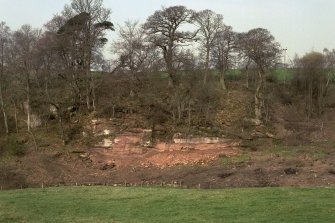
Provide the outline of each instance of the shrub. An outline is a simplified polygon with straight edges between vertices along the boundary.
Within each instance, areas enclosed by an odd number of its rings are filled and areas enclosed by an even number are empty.
[[[26,148],[24,142],[17,139],[19,138],[15,137],[17,136],[11,135],[7,137],[8,138],[1,141],[0,142],[0,154],[2,155],[21,156],[25,154],[26,150]]]

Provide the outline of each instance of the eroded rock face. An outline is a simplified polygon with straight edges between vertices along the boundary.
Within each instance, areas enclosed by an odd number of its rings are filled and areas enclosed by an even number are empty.
[[[195,137],[181,138],[180,134],[176,134],[172,143],[164,142],[158,142],[154,145],[152,145],[151,138],[151,130],[136,129],[136,131],[126,132],[116,135],[113,139],[107,138],[95,148],[91,149],[92,155],[90,158],[94,163],[101,164],[105,164],[104,168],[110,167],[106,163],[113,161],[116,167],[134,166],[148,167],[155,166],[153,167],[164,168],[176,165],[183,165],[204,164],[217,159],[223,155],[228,157],[236,155],[239,153],[238,146],[239,146],[239,142],[217,137]]]
[[[42,121],[40,117],[35,114],[31,114],[30,119],[30,127],[34,129],[41,126],[42,125]]]
[[[31,111],[30,118],[30,126],[33,130],[34,129],[41,126],[42,124],[42,119],[36,114]],[[26,114],[27,114],[28,110],[28,104],[29,103],[25,102],[23,104],[23,109]]]
[[[143,130],[143,134],[141,140],[141,145],[146,146],[144,147],[148,147],[152,146],[152,130]]]
[[[102,138],[100,142],[96,144],[96,147],[118,149],[122,148],[139,147],[152,147],[151,137],[152,139],[152,131],[149,129],[133,129],[128,132],[119,133],[119,131],[113,119],[107,120],[109,119],[92,119],[87,127],[88,131],[92,131],[93,135],[97,137]]]
[[[57,118],[58,116],[58,108],[54,105],[50,104],[49,107],[49,112],[51,117],[53,118]]]
[[[107,135],[107,136],[111,134],[111,131],[107,129],[106,128],[103,132],[103,135]]]
[[[195,144],[212,144],[223,143],[227,142],[227,140],[222,138],[216,137],[197,137],[193,138],[174,138],[173,141],[174,143],[178,143]]]
[[[230,140],[224,139],[226,138],[214,137],[195,137],[189,136],[191,137],[185,137],[181,135],[183,134],[177,133],[173,136],[173,141],[174,143],[189,144],[213,144],[222,143],[226,143]]]
[[[252,118],[244,118],[243,121],[245,124],[245,125],[252,126],[260,126],[262,124],[261,120]]]
[[[107,120],[95,119],[90,123],[93,134],[102,138],[101,142],[89,151],[91,152],[90,158],[92,162],[100,165],[103,164],[103,170],[108,169],[111,167],[140,166],[145,167],[153,166],[161,168],[182,164],[191,164],[206,163],[217,159],[223,155],[228,157],[233,156],[239,153],[239,142],[224,138],[218,137],[201,137],[185,136],[177,132],[172,139],[172,142],[158,142],[155,144],[152,143],[152,130],[148,129],[132,129],[126,132],[120,133],[113,125],[112,120]],[[109,165],[110,161],[114,165]]]
[[[114,142],[114,140],[108,138],[104,138],[106,139],[103,139],[103,141],[97,144],[99,145],[96,146],[100,147],[105,148],[111,148],[113,146]]]

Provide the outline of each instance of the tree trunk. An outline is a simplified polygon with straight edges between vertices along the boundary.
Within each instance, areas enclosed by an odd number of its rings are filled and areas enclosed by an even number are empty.
[[[261,104],[262,104],[259,90],[257,90],[254,97],[255,99],[255,119],[261,121],[262,117],[262,113]]]
[[[174,87],[174,82],[172,76],[173,75],[169,75],[168,83],[168,87],[172,87],[170,88]]]
[[[59,124],[61,132],[61,137],[63,145],[64,147],[66,144],[65,133],[62,119],[61,114],[60,112],[59,119]]]
[[[309,113],[308,111],[309,117],[310,118],[311,118],[313,113],[313,82],[314,81],[310,80],[308,94],[308,107]]]
[[[225,82],[225,70],[222,70],[220,74],[220,81],[221,89],[225,91],[226,89],[227,91],[227,88]]]
[[[14,113],[15,123],[16,133],[19,133],[18,126],[17,111],[17,107],[15,101],[13,100],[14,109]]]
[[[4,65],[4,44],[2,39],[1,57],[1,66],[0,83],[0,97],[1,109],[3,114],[5,129],[7,135],[9,134],[8,121],[5,106],[3,94],[2,83],[3,83]]]
[[[319,77],[319,81],[318,94],[318,114],[320,117],[323,112],[323,82],[322,77]]]
[[[92,106],[94,113],[96,110],[96,98],[95,85],[95,81],[93,77],[92,78],[92,83],[91,81],[92,87]]]
[[[156,134],[155,135],[155,130],[156,124],[155,120],[152,120],[151,127],[151,139],[150,139],[152,146],[155,142]]]
[[[249,70],[247,65],[246,70],[246,76],[247,74],[246,81],[246,86],[248,90],[249,88]]]
[[[205,117],[205,124],[209,123],[208,122],[210,109],[210,102],[209,102],[206,108]]]
[[[191,100],[189,100],[188,107],[188,126],[190,130],[191,127]]]
[[[86,102],[88,111],[92,111],[92,99],[91,97],[93,85],[93,80],[91,72],[91,56],[92,44],[93,46],[91,35],[92,35],[91,28],[91,19],[89,19],[86,26],[86,31],[85,29],[86,35],[85,42],[83,48],[84,53],[83,51],[84,63],[84,68],[86,76]],[[88,5],[89,8],[90,6],[90,4],[86,4]],[[90,13],[90,9],[88,9]]]
[[[33,132],[33,131],[30,130],[28,131],[31,135],[34,143],[35,151],[36,152],[38,152],[38,146],[36,140],[36,138]]]
[[[90,111],[91,111],[90,98],[90,83],[88,71],[87,70],[85,71],[86,75],[86,81],[85,86],[86,84],[85,88],[86,86],[86,100],[87,110]]]
[[[5,129],[7,135],[9,134],[8,121],[5,107],[4,100],[2,92],[2,87],[0,82],[0,97],[1,109],[3,114]]]
[[[113,105],[112,108],[112,118],[115,118],[115,105]]]
[[[261,123],[262,117],[263,98],[263,91],[262,93],[263,83],[264,75],[263,71],[258,71],[258,80],[254,97],[255,101],[255,105],[254,109],[255,115],[255,119]]]
[[[168,82],[168,87],[169,87],[173,88],[175,84],[175,71],[173,65],[173,44],[170,43],[167,47],[163,47],[163,53],[166,66],[168,74],[169,79]]]
[[[178,116],[178,122],[182,121],[181,120],[182,112],[181,104],[179,101],[177,106]]]
[[[78,72],[75,68],[71,70],[70,69],[70,73],[72,73],[72,81],[70,85],[71,85],[72,101],[72,103],[78,105],[76,104],[81,104],[83,99],[81,92],[80,85],[79,87],[78,80]]]
[[[47,74],[45,76],[45,93],[47,97],[49,103],[50,101],[51,103],[51,98],[49,92],[49,81],[50,77],[49,72],[50,68],[48,66],[47,70],[48,68]]]
[[[31,114],[30,99],[31,101],[30,94],[30,82],[29,77],[30,79],[29,71],[27,71],[26,78],[26,89],[27,105],[27,129],[29,133],[31,129]]]
[[[206,50],[205,66],[205,70],[203,84],[206,85],[208,80],[209,72],[209,61],[210,49],[208,46]]]
[[[175,86],[175,78],[176,74],[174,69],[173,68],[172,61],[170,65],[169,63],[167,69],[169,79],[168,80],[168,87],[172,88],[172,90]]]
[[[95,111],[94,99],[93,95],[95,90],[94,80],[92,76],[91,69],[91,51],[90,47],[91,46],[87,47],[86,65],[85,69],[86,77],[86,99],[87,107],[88,111]]]

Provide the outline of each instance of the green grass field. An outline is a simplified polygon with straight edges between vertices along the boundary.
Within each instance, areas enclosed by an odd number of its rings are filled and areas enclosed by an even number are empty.
[[[292,80],[294,76],[294,71],[295,73],[294,69],[281,68],[277,68],[273,70],[272,73],[277,79],[279,81],[290,81]]]
[[[270,188],[236,189],[208,190],[160,188],[132,188],[98,187],[58,187],[60,188],[30,189],[7,191],[0,191],[0,222],[125,222],[246,222],[250,223],[255,222],[298,222],[305,223],[309,222],[330,223],[335,223],[335,188]]]

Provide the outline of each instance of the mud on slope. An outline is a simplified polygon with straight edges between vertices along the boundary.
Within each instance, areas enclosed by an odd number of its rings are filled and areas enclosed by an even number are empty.
[[[102,152],[101,157],[90,158],[81,153],[62,153],[52,152],[36,153],[32,152],[23,157],[0,163],[0,185],[2,189],[38,186],[72,185],[81,184],[136,185],[168,185],[195,188],[199,187],[204,188],[247,187],[280,186],[335,186],[335,156],[334,145],[326,143],[315,147],[297,149],[293,154],[290,149],[285,153],[280,149],[270,152],[266,150],[253,151],[249,150],[239,150],[239,154],[230,157],[223,155],[210,160],[206,163],[202,162],[189,163],[185,165],[145,165],[148,163],[143,161],[143,154],[134,154],[125,165],[117,165],[99,162],[99,159],[106,160],[107,154],[101,149],[94,152]],[[167,153],[166,159],[158,158],[163,164],[173,162],[174,158],[170,156],[169,151],[152,153],[152,151],[144,154],[148,160],[156,159],[155,155]],[[174,155],[184,152],[188,155],[189,151],[171,151]],[[206,150],[200,150],[199,154]]]

